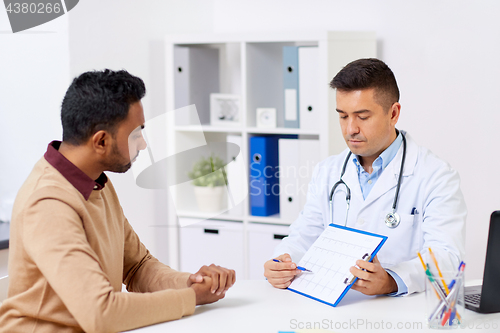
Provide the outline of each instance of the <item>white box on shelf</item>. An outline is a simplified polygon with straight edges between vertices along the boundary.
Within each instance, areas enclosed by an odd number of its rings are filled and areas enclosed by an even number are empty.
[[[258,128],[276,128],[277,124],[276,109],[274,108],[257,108],[256,111],[256,124]]]
[[[280,243],[281,239],[288,235],[288,226],[275,225],[267,224],[249,223],[247,230],[248,230],[248,242],[249,264],[249,279],[265,279],[264,274],[264,263],[272,258],[274,248]]]
[[[241,126],[241,115],[240,96],[237,95],[212,93],[210,96],[210,124],[213,126]]]

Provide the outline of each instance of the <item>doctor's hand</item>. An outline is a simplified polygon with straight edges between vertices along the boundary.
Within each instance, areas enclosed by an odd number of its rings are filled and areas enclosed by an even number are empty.
[[[264,275],[272,286],[283,289],[288,287],[295,276],[302,271],[297,269],[297,265],[293,263],[289,254],[283,254],[274,259],[280,260],[282,262],[276,262],[271,259],[264,264]]]
[[[210,290],[212,294],[216,294],[218,296],[223,295],[228,289],[234,285],[236,279],[234,270],[227,269],[223,267],[212,264],[209,266],[205,266],[201,267],[197,273],[190,275],[187,282],[187,286],[190,287],[195,283],[205,283],[204,277],[210,277],[211,286]]]
[[[352,289],[356,290],[366,295],[376,295],[387,294],[395,292],[398,290],[397,284],[393,278],[385,270],[381,265],[376,255],[371,263],[363,260],[357,260],[355,264],[361,268],[353,267],[350,268],[350,272],[359,279],[353,284]]]

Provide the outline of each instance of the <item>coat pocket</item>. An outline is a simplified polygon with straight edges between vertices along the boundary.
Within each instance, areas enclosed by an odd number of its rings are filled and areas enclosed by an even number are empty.
[[[407,214],[399,214],[401,219],[400,224],[395,228],[386,227],[385,220],[386,213],[380,215],[380,220],[383,227],[378,228],[380,233],[388,237],[387,240],[379,252],[378,258],[384,267],[394,265],[411,259],[416,256],[416,251],[418,251],[419,237],[415,223],[417,215]]]

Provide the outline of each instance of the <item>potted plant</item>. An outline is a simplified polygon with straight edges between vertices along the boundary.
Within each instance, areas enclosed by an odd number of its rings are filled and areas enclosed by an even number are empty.
[[[227,178],[224,169],[224,162],[218,157],[212,155],[212,156],[206,158],[202,157],[194,164],[192,170],[188,174],[189,178],[192,179],[192,183],[194,186],[194,191],[199,210],[203,212],[215,212],[223,210],[226,205],[226,200],[224,200],[225,186],[227,183]]]

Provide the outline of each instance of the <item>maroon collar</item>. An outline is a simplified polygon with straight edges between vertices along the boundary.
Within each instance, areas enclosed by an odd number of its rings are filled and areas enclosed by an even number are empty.
[[[94,181],[65,157],[58,151],[61,143],[60,141],[52,141],[48,146],[46,153],[44,154],[44,158],[70,182],[83,196],[87,201],[93,190],[102,190],[107,182],[107,176],[103,173]]]

